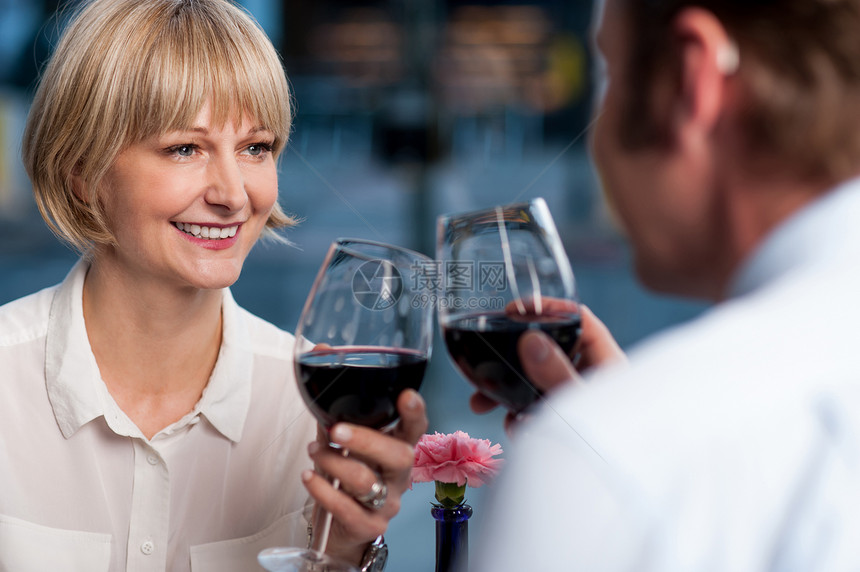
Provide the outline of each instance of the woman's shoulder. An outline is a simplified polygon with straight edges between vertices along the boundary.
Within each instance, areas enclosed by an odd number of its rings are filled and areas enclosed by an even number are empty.
[[[242,335],[255,353],[291,359],[295,340],[293,334],[285,330],[263,318],[237,305],[236,310],[237,318],[241,325]]]
[[[57,286],[55,285],[6,303],[0,306],[0,346],[14,344],[39,335],[44,335],[47,330],[48,320],[52,303]]]

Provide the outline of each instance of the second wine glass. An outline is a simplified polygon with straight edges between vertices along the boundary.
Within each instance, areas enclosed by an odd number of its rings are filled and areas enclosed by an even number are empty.
[[[396,404],[399,394],[407,388],[419,389],[432,348],[433,326],[433,306],[425,303],[427,282],[423,275],[434,266],[431,259],[414,251],[374,241],[342,238],[335,241],[329,249],[307,299],[297,326],[294,359],[297,383],[303,399],[326,432],[337,422],[347,422],[385,431],[394,427],[399,419]],[[271,548],[260,553],[260,562],[270,571],[353,571],[353,566],[334,562],[325,553],[332,516],[322,510],[314,525],[312,550]]]
[[[442,295],[439,301],[439,319],[448,352],[457,368],[478,390],[516,414],[521,413],[543,394],[526,378],[517,351],[518,339],[525,330],[537,328],[545,332],[570,355],[582,331],[573,272],[545,200],[538,198],[533,201],[438,217],[437,252],[442,274]]]

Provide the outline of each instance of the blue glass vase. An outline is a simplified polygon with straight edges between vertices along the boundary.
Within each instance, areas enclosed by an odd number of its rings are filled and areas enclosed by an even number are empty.
[[[435,504],[430,512],[436,521],[436,572],[452,572],[468,570],[468,521],[472,514],[472,507],[466,503],[453,508],[447,508]]]

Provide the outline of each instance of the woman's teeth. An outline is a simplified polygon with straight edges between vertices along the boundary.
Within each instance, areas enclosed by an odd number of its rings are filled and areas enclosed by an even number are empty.
[[[173,223],[179,229],[186,233],[198,238],[213,240],[218,240],[232,237],[236,235],[238,229],[238,225],[223,228],[202,226],[194,224],[184,223]]]

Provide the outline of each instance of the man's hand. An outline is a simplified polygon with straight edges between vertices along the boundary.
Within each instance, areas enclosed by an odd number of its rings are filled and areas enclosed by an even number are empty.
[[[526,377],[537,387],[545,393],[550,393],[563,385],[580,382],[580,371],[585,371],[591,368],[626,360],[625,355],[607,328],[586,306],[579,305],[582,323],[582,333],[574,351],[576,358],[576,368],[570,357],[546,334],[538,330],[529,330],[522,335],[518,342],[518,351]],[[470,407],[477,413],[485,413],[497,407],[498,403],[477,391],[471,396]],[[508,413],[505,420],[505,428],[510,434],[521,415]]]

